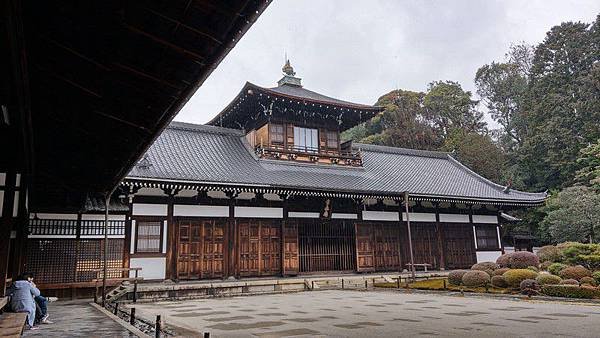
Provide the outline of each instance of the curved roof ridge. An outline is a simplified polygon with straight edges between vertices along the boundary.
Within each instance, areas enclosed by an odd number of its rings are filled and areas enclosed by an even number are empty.
[[[245,135],[244,134],[243,130],[237,129],[228,128],[216,126],[199,124],[190,123],[186,122],[172,121],[166,129],[174,129],[190,131],[198,131],[208,133],[227,135],[241,136]]]
[[[496,189],[503,192],[506,187],[496,183],[482,176],[466,166],[453,157],[449,153],[447,156],[449,161],[456,166],[465,171],[479,180],[485,183],[490,185]],[[523,194],[531,196],[542,197],[540,198],[544,199],[548,196],[546,192],[529,192],[512,189],[508,190],[511,192]]]
[[[370,109],[384,109],[380,106],[351,102],[335,98],[298,86],[284,85],[276,87],[266,88],[268,87],[262,87],[252,83],[249,84],[280,96],[281,95],[295,98],[297,99],[308,100],[325,104],[336,105],[343,105],[363,109],[367,108]]]
[[[450,153],[446,152],[415,149],[404,148],[389,146],[359,143],[354,143],[352,148],[358,148],[362,150],[377,152],[406,155],[426,157],[439,158],[446,158]]]

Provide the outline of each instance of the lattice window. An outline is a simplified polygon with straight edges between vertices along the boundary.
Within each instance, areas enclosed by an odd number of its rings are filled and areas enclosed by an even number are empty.
[[[338,133],[335,131],[327,131],[326,135],[327,139],[327,148],[332,149],[337,149],[339,144]]]
[[[284,144],[284,126],[281,124],[270,124],[270,138],[272,143]]]
[[[499,249],[499,245],[498,240],[497,231],[495,226],[476,226],[476,230],[477,246],[478,249]]]
[[[81,235],[104,235],[105,221],[103,220],[81,220]],[[125,235],[125,220],[109,220],[108,225],[108,235]]]
[[[30,234],[37,235],[76,235],[77,220],[56,219],[29,219],[29,230]]]
[[[162,233],[162,222],[158,221],[137,221],[136,242],[136,253],[161,253]]]
[[[58,239],[29,239],[27,249],[27,259],[26,270],[34,273],[37,284],[57,284],[77,282],[88,282],[97,277],[94,270],[101,269],[103,265],[103,240],[96,239],[92,240]],[[107,268],[121,268],[123,264],[124,239],[108,239]],[[120,272],[109,273],[108,278],[121,277]]]

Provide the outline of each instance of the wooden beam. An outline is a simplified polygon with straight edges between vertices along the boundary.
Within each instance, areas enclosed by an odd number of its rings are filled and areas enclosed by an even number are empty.
[[[143,36],[154,42],[170,49],[186,57],[203,66],[205,65],[204,61],[206,58],[197,53],[177,45],[173,43],[158,37],[141,29],[128,24],[124,23],[125,28],[126,28],[130,31]]]
[[[178,27],[182,27],[195,33],[199,35],[207,38],[220,45],[220,44],[224,43],[220,39],[216,38],[213,34],[200,30],[185,23],[180,20],[177,20],[167,16],[152,9],[148,8],[143,8],[153,14],[163,19],[171,22],[177,25],[174,30],[174,33]],[[186,9],[187,12],[187,6]]]
[[[153,133],[147,128],[143,126],[138,125],[134,123],[107,113],[97,110],[92,110],[92,112],[96,114],[104,117],[121,123],[141,130],[147,134],[149,135]]]
[[[88,62],[105,71],[109,71],[111,70],[108,66],[101,63],[87,56],[71,47],[68,46],[58,41],[46,36],[41,36],[40,38],[45,41],[49,42],[49,43],[54,45]]]
[[[155,75],[150,74],[142,70],[137,69],[133,66],[119,63],[114,63],[115,67],[120,68],[120,69],[137,76],[157,83],[174,89],[179,92],[184,89],[181,86],[165,80]]]

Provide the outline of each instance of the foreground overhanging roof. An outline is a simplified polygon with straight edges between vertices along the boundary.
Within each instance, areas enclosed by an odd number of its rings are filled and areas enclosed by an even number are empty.
[[[22,98],[31,108],[30,130],[32,135],[31,164],[33,190],[30,199],[35,208],[82,206],[88,194],[105,193],[117,185],[164,128],[256,20],[271,0],[86,1],[19,1],[21,17],[13,21],[23,23],[22,32],[17,26],[10,32],[18,42],[15,53],[27,70],[19,74],[30,89],[30,96]]]
[[[209,126],[173,122],[150,148],[144,157],[144,166],[135,166],[128,176],[128,181],[160,181],[194,183],[209,185],[231,185],[263,187],[385,196],[399,196],[407,190],[413,197],[422,199],[479,201],[483,203],[518,205],[540,204],[546,199],[546,193],[531,193],[513,190],[504,192],[505,188],[478,175],[458,162],[447,153],[416,150],[361,144],[356,144],[363,156],[363,168],[353,168],[330,165],[307,164],[259,159],[252,152],[242,132],[238,130]]]

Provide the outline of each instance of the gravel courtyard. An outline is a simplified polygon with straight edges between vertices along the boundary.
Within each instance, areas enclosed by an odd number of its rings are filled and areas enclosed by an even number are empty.
[[[391,291],[357,291],[329,290],[321,291],[242,297],[136,304],[136,308],[139,314],[149,319],[160,313],[169,325],[179,327],[178,332],[188,335],[193,331],[200,333],[208,331],[212,337],[227,337],[348,336],[352,337],[391,336],[433,336],[546,337],[550,336],[595,337],[600,336],[600,306],[568,303],[528,301],[419,294],[408,294]]]

